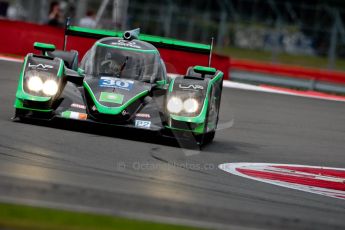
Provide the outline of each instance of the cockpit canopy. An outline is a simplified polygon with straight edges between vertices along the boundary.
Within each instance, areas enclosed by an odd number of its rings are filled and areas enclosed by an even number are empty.
[[[141,81],[151,83],[165,79],[165,67],[163,62],[160,57],[158,50],[155,47],[148,43],[137,40],[133,40],[129,41],[118,38],[105,38],[96,42],[92,48],[87,53],[84,57],[81,64],[81,68],[83,68],[86,74],[98,78],[102,76],[112,76],[118,78],[128,79]]]

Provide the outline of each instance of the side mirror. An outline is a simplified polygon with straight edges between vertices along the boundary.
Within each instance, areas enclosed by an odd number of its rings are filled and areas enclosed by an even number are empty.
[[[84,75],[85,71],[83,69],[79,68],[78,67],[77,73],[78,71],[79,75]]]
[[[47,51],[48,52],[52,52],[55,51],[56,48],[55,45],[51,44],[36,42],[34,43],[34,47],[37,51],[38,50],[42,51],[42,54],[45,55]]]
[[[217,70],[214,68],[210,67],[198,66],[194,66],[193,68],[194,72],[204,75],[204,74],[213,75],[215,74]]]
[[[74,84],[82,86],[81,85],[83,84],[84,76],[85,75],[81,75],[76,71],[66,68],[65,69],[65,74],[67,81],[74,83]]]

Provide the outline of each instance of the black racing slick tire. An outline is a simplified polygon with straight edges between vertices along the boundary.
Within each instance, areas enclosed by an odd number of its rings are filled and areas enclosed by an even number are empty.
[[[214,139],[215,135],[215,131],[211,131],[213,132],[206,133],[204,139],[204,143],[206,144],[211,143]]]
[[[28,113],[24,110],[20,109],[18,109],[16,107],[15,112],[14,118],[18,118],[20,121],[24,121],[25,119],[25,115]]]
[[[202,134],[195,136],[196,140],[197,141],[199,146],[202,146],[208,144],[212,142],[215,136],[215,131],[212,131],[204,134]]]

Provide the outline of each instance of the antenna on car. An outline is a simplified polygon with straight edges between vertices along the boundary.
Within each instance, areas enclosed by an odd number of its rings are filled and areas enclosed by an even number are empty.
[[[71,24],[71,17],[67,17],[65,21],[65,25],[64,36],[63,51],[67,50],[66,49],[67,43],[67,36],[68,38],[67,32],[68,28]]]
[[[211,67],[212,55],[213,49],[214,37],[211,38],[210,50],[208,62],[208,67]]]

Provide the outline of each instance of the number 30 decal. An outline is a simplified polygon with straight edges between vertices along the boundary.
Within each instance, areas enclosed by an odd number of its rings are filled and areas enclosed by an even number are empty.
[[[99,86],[102,87],[118,88],[126,90],[131,90],[133,86],[133,81],[121,79],[109,77],[101,77],[99,81]]]

